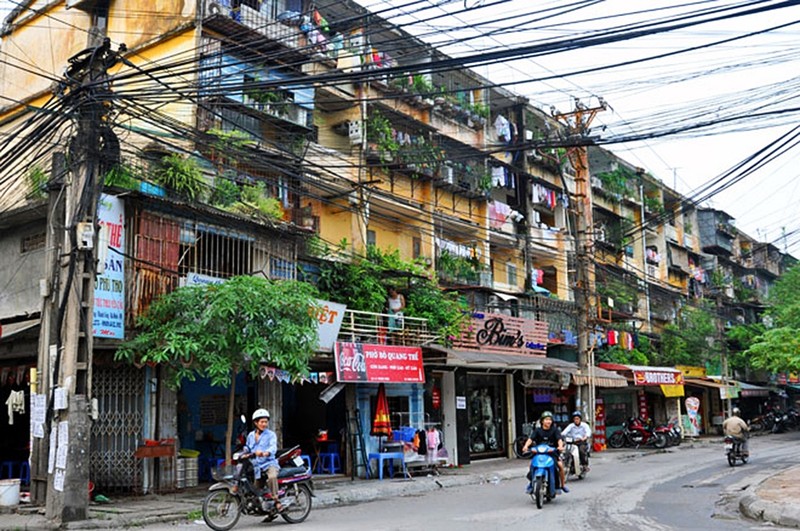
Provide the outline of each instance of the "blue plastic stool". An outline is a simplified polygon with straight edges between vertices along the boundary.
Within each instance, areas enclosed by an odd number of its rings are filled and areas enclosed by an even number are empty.
[[[334,474],[341,471],[341,466],[339,453],[327,452],[325,453],[320,453],[320,458],[318,468],[321,473]]]
[[[30,485],[30,466],[28,461],[23,461],[20,465],[20,478],[21,484],[26,485]]]
[[[3,461],[0,465],[0,478],[8,479],[16,477],[15,473],[15,469],[18,462],[14,461]]]
[[[308,470],[311,470],[311,457],[308,455],[301,455],[301,458],[304,462]]]

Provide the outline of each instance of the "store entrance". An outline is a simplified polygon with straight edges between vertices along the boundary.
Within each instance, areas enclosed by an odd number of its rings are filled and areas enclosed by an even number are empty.
[[[478,459],[505,455],[505,449],[507,445],[507,434],[505,429],[504,414],[506,410],[506,399],[505,376],[501,375],[474,374],[470,373],[467,378],[468,392],[469,429],[470,437],[469,446],[471,459]]]

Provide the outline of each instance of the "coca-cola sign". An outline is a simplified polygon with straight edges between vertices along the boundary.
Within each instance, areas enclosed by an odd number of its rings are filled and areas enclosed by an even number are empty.
[[[460,338],[454,339],[454,347],[462,349],[515,354],[544,354],[546,350],[548,337],[548,326],[546,322],[508,316],[499,314],[476,312],[465,327]]]
[[[374,382],[397,383],[424,383],[425,379],[422,361],[421,347],[411,347],[342,342],[337,342],[334,349],[337,376],[337,380],[341,382]]]

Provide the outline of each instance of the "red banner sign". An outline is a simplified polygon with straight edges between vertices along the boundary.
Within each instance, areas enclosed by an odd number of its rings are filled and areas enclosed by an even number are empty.
[[[337,381],[345,382],[425,383],[423,367],[421,348],[400,346],[337,342],[335,346],[335,357]]]
[[[634,381],[635,385],[640,386],[669,385],[684,385],[683,375],[681,372],[675,371],[651,370],[634,370],[633,373]]]
[[[513,317],[502,314],[475,312],[461,336],[453,342],[455,348],[488,352],[493,352],[513,354],[545,354],[548,340],[548,324],[543,321]]]

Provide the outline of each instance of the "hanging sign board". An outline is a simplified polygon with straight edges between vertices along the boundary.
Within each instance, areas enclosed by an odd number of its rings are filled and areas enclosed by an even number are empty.
[[[118,339],[124,339],[125,293],[125,260],[123,254],[125,250],[124,215],[124,204],[122,200],[114,196],[102,194],[97,209],[98,224],[102,226],[100,233],[102,241],[98,242],[99,247],[106,248],[103,272],[96,276],[93,309],[93,336]]]
[[[334,349],[337,381],[353,383],[379,382],[392,383],[425,383],[421,348],[401,346],[341,342],[337,342]]]

